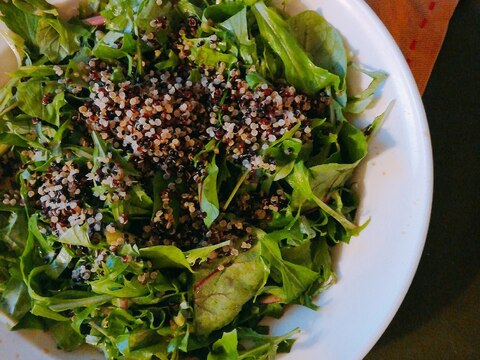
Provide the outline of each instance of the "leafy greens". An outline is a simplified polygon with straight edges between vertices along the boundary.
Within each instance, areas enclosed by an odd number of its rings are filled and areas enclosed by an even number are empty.
[[[347,242],[367,225],[354,223],[358,199],[350,183],[351,176],[368,151],[368,143],[378,130],[386,114],[379,115],[363,132],[346,119],[346,114],[360,114],[371,104],[387,75],[352,65],[373,79],[368,87],[357,95],[347,95],[348,54],[340,33],[317,13],[310,10],[289,18],[261,0],[212,1],[90,0],[82,2],[78,16],[66,21],[60,17],[56,8],[43,0],[0,0],[0,18],[10,30],[9,44],[15,48],[20,67],[0,91],[0,297],[3,311],[17,323],[12,330],[30,328],[50,330],[60,348],[72,352],[84,342],[101,350],[107,359],[273,359],[278,352],[289,352],[299,328],[281,336],[270,336],[260,322],[266,317],[280,317],[288,304],[299,304],[315,309],[314,298],[335,281],[329,249],[339,242]],[[160,144],[166,144],[160,156],[155,151]]]

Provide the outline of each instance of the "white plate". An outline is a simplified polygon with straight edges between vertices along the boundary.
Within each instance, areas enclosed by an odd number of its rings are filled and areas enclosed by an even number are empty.
[[[394,107],[378,136],[372,143],[370,155],[357,174],[362,198],[359,222],[371,218],[371,222],[361,235],[339,250],[336,265],[339,281],[317,299],[321,309],[316,312],[303,308],[291,308],[282,320],[274,322],[274,333],[281,333],[299,325],[303,331],[291,354],[278,356],[283,360],[301,359],[306,360],[341,360],[360,359],[365,356],[379,338],[390,322],[404,298],[416,270],[425,241],[431,208],[433,175],[431,147],[427,122],[419,93],[409,69],[400,51],[383,25],[367,5],[361,0],[306,0],[288,3],[293,4],[292,14],[306,8],[318,10],[341,32],[358,61],[373,69],[381,69],[390,74],[386,84],[382,87],[378,101],[358,120],[364,123],[368,122],[385,109],[390,101],[395,100]],[[34,359],[38,360],[57,359],[102,359],[98,354],[79,352],[68,355],[57,350],[48,335],[36,332],[10,333],[5,326],[0,324],[0,352],[2,359]],[[0,49],[2,64],[6,63],[6,52]]]

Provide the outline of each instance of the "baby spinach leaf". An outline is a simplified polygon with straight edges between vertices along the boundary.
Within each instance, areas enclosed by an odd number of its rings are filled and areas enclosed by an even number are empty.
[[[132,34],[136,34],[135,20],[139,10],[140,4],[144,1],[140,0],[110,0],[106,6],[100,14],[107,19],[106,27],[110,30]]]
[[[19,320],[26,314],[30,311],[31,307],[31,300],[28,294],[28,288],[22,280],[13,277],[8,280],[5,289],[2,295],[2,307],[6,312],[10,316],[17,320]]]
[[[285,246],[281,247],[281,254],[283,259],[287,261],[295,264],[304,266],[312,270],[311,249],[311,239],[306,239],[308,240],[303,241],[295,246]]]
[[[366,155],[368,151],[368,144],[366,139],[363,133],[357,128],[353,125],[348,122],[344,122],[340,131],[338,135],[338,141],[341,147],[341,152],[342,158],[345,163],[355,163],[363,159]]]
[[[203,13],[202,9],[198,7],[191,2],[187,0],[179,0],[176,6],[180,11],[180,12],[186,16],[190,16],[194,17],[198,19],[201,19]]]
[[[66,351],[72,351],[76,349],[82,345],[84,341],[84,336],[80,335],[74,331],[70,323],[66,322],[52,322],[48,327],[55,339],[58,347]]]
[[[225,63],[228,67],[236,63],[238,59],[234,55],[221,52],[214,49],[211,49],[208,45],[204,45],[199,48],[191,48],[192,54],[190,58],[194,60],[196,64],[217,67],[219,63]]]
[[[17,211],[10,211],[0,212],[0,243],[5,243],[9,249],[9,250],[18,255],[24,250],[25,245],[27,241],[28,232],[27,225],[27,217],[23,211]]]
[[[110,31],[100,41],[96,43],[92,51],[93,55],[101,59],[121,59],[127,57],[127,58],[134,55],[136,51],[136,43],[131,34],[124,34],[120,32]],[[118,45],[121,41],[121,46],[119,49]]]
[[[340,79],[339,92],[336,97],[344,107],[347,101],[346,90],[347,60],[346,49],[342,38],[339,32],[325,20],[323,16],[314,11],[309,10],[301,13],[288,19],[289,26],[290,25],[297,40],[309,55],[314,64],[327,70],[334,74],[338,75]]]
[[[51,4],[44,0],[14,0],[13,3],[20,9],[26,12],[31,13],[37,16],[46,16],[50,15],[54,16],[58,16],[58,12],[56,8]]]
[[[89,32],[80,25],[75,25],[70,23],[66,23],[59,19],[49,18],[44,18],[39,19],[36,37],[36,43],[38,44],[40,53],[46,56],[51,62],[56,63],[62,60],[80,50],[81,38],[89,35]]]
[[[245,6],[242,10],[237,13],[220,24],[220,26],[227,30],[233,34],[237,43],[239,46],[240,57],[243,59],[246,64],[254,64],[256,61],[256,49],[255,42],[249,38],[248,30],[247,17],[247,12]]]
[[[217,267],[220,263],[214,263],[215,267],[209,266],[203,268],[195,274],[194,297],[194,318],[195,334],[202,336],[207,336],[213,331],[221,328],[231,322],[238,314],[244,304],[254,297],[264,284],[268,275],[268,269],[260,256],[260,246],[255,246],[250,251],[242,253],[235,259],[223,263],[224,269],[220,271]]]
[[[244,8],[244,4],[240,1],[234,1],[232,2],[226,2],[218,4],[211,5],[206,7],[203,12],[203,18],[207,20],[211,20],[214,22],[220,22],[225,20],[234,15],[240,11]]]
[[[318,67],[313,63],[297,41],[287,23],[272,9],[266,6],[262,0],[252,6],[252,11],[254,14],[262,36],[273,50],[282,60],[284,64],[286,80],[298,89],[303,91],[311,95],[332,85],[337,91],[340,84],[339,77],[320,67]]]
[[[45,328],[44,321],[40,318],[30,313],[28,313],[20,319],[11,329],[13,331],[27,329],[44,330]]]
[[[38,17],[31,12],[23,10],[16,6],[12,0],[8,0],[7,2],[1,1],[0,6],[1,19],[11,31],[23,38],[30,53],[37,51],[38,47],[36,42],[36,38],[38,22]]]
[[[63,91],[56,93],[56,91],[59,87],[59,83],[52,81],[46,81],[40,78],[33,78],[18,85],[16,95],[19,108],[27,114],[33,117],[37,117],[47,122],[56,126],[60,126],[60,110],[66,103]],[[45,95],[53,97],[52,101],[48,105],[43,105],[42,102]]]

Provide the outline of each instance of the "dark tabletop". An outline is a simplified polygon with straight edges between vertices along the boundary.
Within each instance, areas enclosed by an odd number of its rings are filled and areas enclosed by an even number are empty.
[[[431,223],[421,262],[407,296],[391,324],[365,360],[443,359],[476,360],[480,358],[480,157],[480,0],[461,0],[451,22],[446,39],[423,98],[430,127],[433,149],[435,182]]]

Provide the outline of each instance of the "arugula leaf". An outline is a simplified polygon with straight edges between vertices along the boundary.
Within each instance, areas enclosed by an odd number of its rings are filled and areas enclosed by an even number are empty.
[[[258,230],[257,235],[262,248],[262,255],[270,265],[280,272],[282,281],[282,288],[268,287],[264,290],[269,293],[273,293],[279,297],[281,302],[289,303],[297,298],[320,276],[315,272],[304,266],[299,265],[283,260],[278,243],[270,236]]]
[[[158,70],[163,71],[161,70],[174,69],[179,63],[179,59],[177,55],[174,51],[170,50],[168,53],[168,58],[169,59],[158,62],[155,66]]]
[[[367,154],[368,150],[368,145],[367,140],[362,132],[354,126],[347,122],[343,122],[342,127],[338,135],[338,140],[341,150],[341,156],[344,163],[329,163],[310,167],[309,170],[312,174],[310,184],[314,195],[320,198],[338,188],[345,185],[346,181],[350,178],[354,170]]]
[[[368,223],[368,222],[360,226],[355,225],[342,214],[334,210],[321,199],[318,198],[313,192],[310,184],[310,180],[312,177],[310,171],[304,166],[303,160],[295,165],[294,171],[288,176],[287,181],[293,189],[292,198],[292,202],[295,206],[300,207],[303,205],[306,200],[311,200],[327,214],[337,221],[352,235],[357,235]]]
[[[36,316],[57,321],[62,322],[70,321],[70,319],[58,313],[51,310],[45,306],[38,303],[35,303],[31,309],[31,313]]]
[[[206,176],[200,184],[199,183],[198,192],[199,200],[201,209],[206,215],[204,219],[204,222],[207,227],[210,227],[214,220],[218,217],[219,213],[218,188],[217,190],[217,178],[219,170],[215,162],[215,157],[213,157],[211,162],[207,165],[206,170]]]
[[[237,330],[235,329],[229,332],[224,332],[221,339],[217,340],[212,346],[212,350],[208,355],[206,360],[233,360],[238,359],[239,355],[237,349],[238,343],[237,334]]]
[[[273,359],[277,352],[289,352],[295,340],[289,339],[294,335],[299,333],[300,329],[297,328],[281,336],[269,336],[260,334],[249,328],[238,328],[238,335],[240,342],[251,343],[255,344],[239,354],[238,360],[247,359]]]
[[[318,67],[311,61],[306,53],[299,44],[292,33],[291,29],[285,21],[272,9],[267,7],[262,0],[252,5],[252,11],[254,14],[262,36],[273,50],[283,61],[285,69],[286,80],[298,89],[312,95],[321,90],[331,86],[338,90],[340,83],[339,77],[322,68]]]
[[[185,252],[185,256],[187,260],[192,266],[196,264],[197,262],[200,264],[206,261],[209,254],[218,249],[229,245],[231,241],[227,240],[229,241],[222,242],[218,244],[213,245],[194,249]]]
[[[25,136],[21,136],[17,134],[11,133],[0,133],[0,144],[15,146],[23,148],[27,148],[31,147],[35,149],[44,150],[46,150],[43,146],[36,141],[32,141],[27,139]],[[21,126],[16,126],[17,130],[19,130]]]
[[[394,105],[394,104],[393,100],[387,107],[387,108],[383,113],[376,117],[372,123],[363,131],[366,137],[368,143],[376,136],[386,118],[391,111]]]
[[[379,71],[369,71],[358,66],[354,65],[354,69],[360,71],[368,76],[372,79],[368,87],[358,94],[351,96],[349,96],[347,105],[345,109],[346,113],[358,114],[362,113],[372,102],[375,96],[375,93],[377,90],[388,76],[386,73]]]
[[[154,266],[155,267],[160,269],[163,268],[185,268],[193,272],[191,268],[190,264],[187,260],[185,255],[178,247],[174,246],[158,245],[159,246],[154,246],[140,249],[140,255],[144,258],[151,260]]]
[[[61,235],[57,239],[58,242],[70,245],[83,246],[88,248],[92,247],[88,233],[88,226],[86,222],[85,224],[81,225],[75,225],[67,230]]]
[[[16,70],[12,75],[12,76],[16,78],[33,77],[40,77],[38,78],[53,76],[56,74],[55,70],[54,70],[52,65],[32,65],[28,66],[23,66]]]
[[[139,283],[136,279],[129,281],[125,279],[120,283],[109,278],[93,281],[89,283],[92,288],[92,291],[98,294],[110,295],[119,298],[131,298],[140,297],[145,295],[149,293],[149,288]]]

